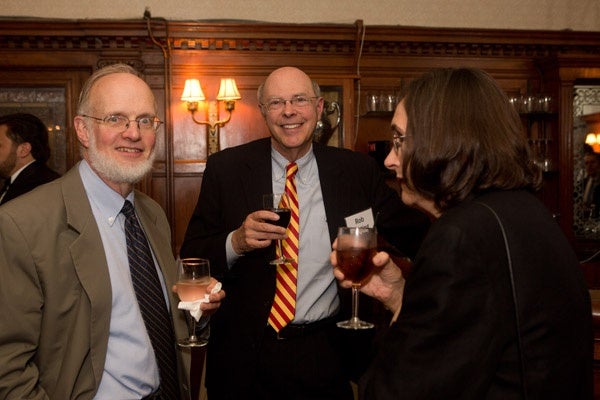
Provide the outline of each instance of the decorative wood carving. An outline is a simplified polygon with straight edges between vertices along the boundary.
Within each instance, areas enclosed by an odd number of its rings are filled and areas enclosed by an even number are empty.
[[[379,56],[492,57],[506,57],[529,58],[567,56],[571,54],[600,56],[597,32],[513,31],[473,29],[408,28],[400,27],[376,27],[366,27],[362,54]],[[154,34],[159,42],[166,46],[168,41],[171,50],[198,51],[268,52],[290,52],[303,54],[322,53],[345,56],[355,55],[359,49],[361,23],[342,25],[309,25],[250,23],[221,23],[209,24],[171,21],[164,24],[152,24]],[[107,50],[148,51],[157,50],[156,46],[149,37],[143,22],[83,21],[74,22],[58,21],[5,20],[0,28],[0,50],[39,51],[57,50],[74,51],[100,51]],[[46,29],[51,24],[52,32]]]

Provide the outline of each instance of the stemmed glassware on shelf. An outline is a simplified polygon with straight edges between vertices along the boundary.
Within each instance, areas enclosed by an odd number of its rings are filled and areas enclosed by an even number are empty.
[[[508,99],[518,113],[526,120],[528,137],[533,151],[533,162],[540,167],[542,171],[547,172],[554,171],[556,167],[551,146],[552,140],[551,136],[546,133],[546,125],[548,117],[552,114],[554,109],[552,96],[545,94],[514,96]]]
[[[367,329],[375,327],[372,323],[360,320],[358,316],[359,290],[362,283],[369,277],[373,270],[374,266],[372,260],[377,251],[377,233],[375,228],[357,227],[341,227],[338,229],[336,253],[337,261],[337,266],[344,274],[346,279],[352,280],[352,316],[349,320],[338,322],[336,326],[346,329]]]
[[[271,211],[279,215],[279,220],[275,221],[269,221],[269,223],[286,228],[290,222],[291,214],[289,196],[285,193],[272,193],[263,195],[263,208],[266,210]],[[288,262],[293,262],[294,260],[284,257],[282,249],[282,241],[277,239],[277,244],[280,256],[269,262],[273,265],[282,264]]]
[[[181,301],[186,302],[192,302],[204,299],[207,292],[207,287],[210,283],[210,266],[208,260],[200,258],[184,258],[178,260],[178,270],[177,293]],[[201,347],[207,344],[207,340],[201,339],[196,336],[196,319],[186,311],[185,314],[188,319],[189,337],[178,340],[179,347]]]

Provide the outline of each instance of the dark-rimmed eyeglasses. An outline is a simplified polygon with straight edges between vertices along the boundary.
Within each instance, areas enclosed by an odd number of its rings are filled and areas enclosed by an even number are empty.
[[[296,109],[301,109],[306,107],[311,104],[313,100],[319,98],[316,96],[308,96],[298,95],[291,98],[292,99],[275,98],[271,98],[266,102],[260,104],[263,108],[270,112],[280,111],[284,108],[286,103],[289,102],[292,107]]]
[[[391,143],[392,147],[397,154],[399,153],[402,146],[408,136],[395,133],[394,132]]]
[[[129,127],[131,122],[136,122],[140,132],[156,132],[163,122],[156,117],[141,117],[134,120],[130,120],[124,116],[120,115],[110,115],[102,118],[81,114],[82,117],[90,118],[106,125],[108,128],[117,133],[124,133]]]

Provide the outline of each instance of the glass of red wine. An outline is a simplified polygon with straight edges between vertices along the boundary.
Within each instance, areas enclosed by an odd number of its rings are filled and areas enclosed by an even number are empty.
[[[374,266],[372,260],[377,251],[377,233],[375,228],[357,227],[340,227],[338,230],[336,251],[337,261],[337,267],[344,273],[345,279],[352,280],[352,316],[349,320],[338,322],[336,326],[346,329],[369,329],[375,326],[371,323],[360,320],[358,316],[359,292],[362,282],[366,281],[373,271]]]
[[[263,195],[263,208],[279,215],[279,220],[275,221],[270,221],[268,222],[281,227],[287,228],[290,221],[291,215],[289,196],[285,193],[272,193]],[[281,264],[295,261],[285,257],[282,250],[282,241],[277,239],[278,253],[280,255],[269,263],[273,265]]]

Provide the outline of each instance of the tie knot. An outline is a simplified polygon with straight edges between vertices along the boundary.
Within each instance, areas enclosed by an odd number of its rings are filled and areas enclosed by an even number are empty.
[[[122,212],[125,216],[127,218],[135,217],[135,213],[134,208],[132,204],[129,200],[126,200],[121,210],[121,214]]]
[[[298,167],[296,163],[294,162],[290,163],[286,166],[286,178],[289,179],[293,179],[298,170]]]

